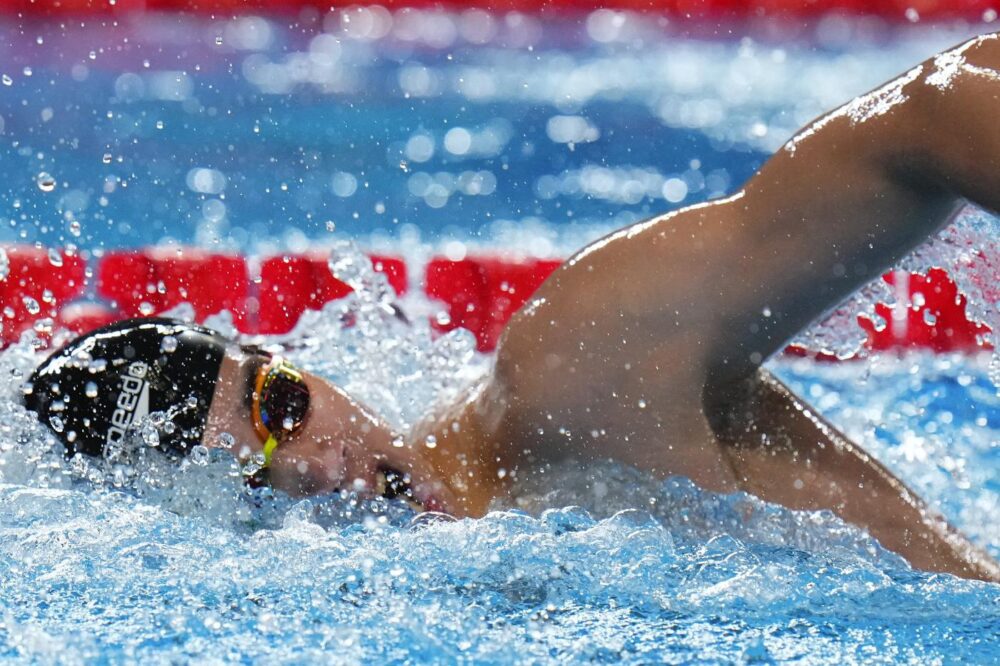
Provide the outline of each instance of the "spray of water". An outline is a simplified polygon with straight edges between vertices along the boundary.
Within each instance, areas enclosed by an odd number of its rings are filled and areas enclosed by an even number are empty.
[[[997,333],[1000,329],[1000,218],[969,206],[962,210],[952,223],[901,261],[896,270],[924,273],[935,267],[945,268],[957,284],[959,293],[967,297],[966,312],[971,320],[986,324],[992,331],[983,335],[982,342],[994,347],[989,373],[992,382],[1000,392],[1000,348],[997,344]],[[826,352],[841,358],[849,358],[858,353],[865,337],[855,320],[858,314],[865,314],[877,321],[879,317],[874,311],[875,304],[881,302],[900,310],[910,304],[901,301],[910,294],[900,294],[884,281],[878,279],[857,292],[828,315],[826,319],[797,336],[795,342],[809,349]]]

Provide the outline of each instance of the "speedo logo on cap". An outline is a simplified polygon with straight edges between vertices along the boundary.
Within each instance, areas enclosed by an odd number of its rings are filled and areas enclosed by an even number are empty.
[[[111,417],[111,424],[106,435],[106,444],[113,444],[119,442],[123,438],[128,427],[136,421],[148,415],[149,411],[149,384],[145,380],[148,370],[148,365],[141,361],[135,361],[128,366],[127,374],[124,378],[122,388],[118,395],[116,402],[116,407]]]

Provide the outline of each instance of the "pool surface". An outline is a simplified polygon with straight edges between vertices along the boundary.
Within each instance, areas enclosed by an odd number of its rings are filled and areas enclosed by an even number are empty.
[[[801,124],[985,26],[917,26],[908,30],[838,18],[805,27],[755,24],[705,30],[601,13],[543,20],[527,14],[356,11],[352,14],[225,20],[159,15],[137,20],[0,24],[0,242],[76,246],[80,252],[175,243],[258,254],[301,250],[349,240],[421,263],[434,253],[481,249],[559,258],[615,226],[731,192]],[[719,497],[680,479],[657,480],[610,463],[585,467],[566,463],[519,487],[516,501],[478,521],[419,518],[403,505],[338,495],[299,502],[242,487],[239,467],[221,452],[201,451],[179,468],[164,465],[152,449],[128,465],[70,465],[53,448],[53,437],[15,404],[21,383],[41,357],[27,338],[0,354],[0,658],[19,663],[175,663],[181,661],[271,663],[994,663],[1000,660],[1000,586],[919,572],[831,514],[787,511],[742,494]],[[1000,556],[1000,396],[986,355],[913,355],[835,364],[773,359],[771,369],[995,556]],[[405,326],[380,307],[379,279],[363,273],[360,293],[315,314],[290,336],[293,360],[336,381],[402,428],[480,375],[490,364],[466,331],[433,338],[426,322]],[[961,265],[961,249],[937,245],[908,260],[913,268]],[[973,212],[969,230],[995,241],[997,221]],[[417,292],[401,303],[412,314],[429,308]],[[996,315],[996,303],[979,303],[977,312]]]

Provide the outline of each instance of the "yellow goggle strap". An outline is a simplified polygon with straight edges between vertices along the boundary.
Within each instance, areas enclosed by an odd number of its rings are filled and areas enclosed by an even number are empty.
[[[278,440],[272,435],[270,434],[263,447],[264,461],[263,467],[269,467],[271,463],[273,453],[278,446]]]

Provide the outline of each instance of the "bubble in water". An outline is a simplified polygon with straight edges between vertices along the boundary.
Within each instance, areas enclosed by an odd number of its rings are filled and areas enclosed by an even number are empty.
[[[50,264],[55,267],[62,267],[64,264],[63,258],[60,252],[56,249],[50,248],[48,251],[48,259]]]
[[[331,233],[335,231],[336,227],[336,223],[332,220],[328,220],[326,223],[326,230]]]
[[[178,341],[176,337],[172,336],[165,336],[161,342],[160,348],[161,352],[166,353],[171,353],[175,352],[178,346]]]
[[[85,385],[85,395],[89,398],[93,398],[97,397],[98,393],[98,388],[95,382],[87,382]]]
[[[112,155],[109,153],[104,153],[102,156],[102,163],[108,165],[106,164],[111,164],[112,160]]]
[[[425,439],[425,444],[427,448],[432,449],[436,448],[437,444],[437,440],[436,436],[432,435],[428,435]]]
[[[5,280],[9,274],[10,268],[9,258],[5,249],[0,246],[0,281]]]
[[[4,86],[10,86],[13,84],[13,80],[9,75],[5,74],[3,74],[1,79]]]
[[[214,41],[216,46],[222,46],[224,42],[223,43],[223,38],[221,35],[217,36],[216,36]]]
[[[402,436],[398,435],[392,439],[392,446],[396,448],[403,448],[405,444],[405,440]]]
[[[232,449],[235,444],[235,439],[233,435],[227,432],[223,432],[218,436],[217,441],[217,446],[223,449],[228,450]]]
[[[140,313],[144,316],[149,316],[153,314],[156,310],[154,305],[148,302],[144,301],[140,303],[139,308]]]
[[[36,182],[39,189],[44,192],[50,192],[54,190],[56,186],[56,181],[48,172],[40,172],[36,177]]]
[[[80,237],[82,230],[82,226],[79,221],[75,220],[71,220],[68,224],[68,230],[71,235],[75,237]]]
[[[290,431],[294,428],[295,424],[294,419],[287,415],[282,422],[282,426],[284,430]]]

